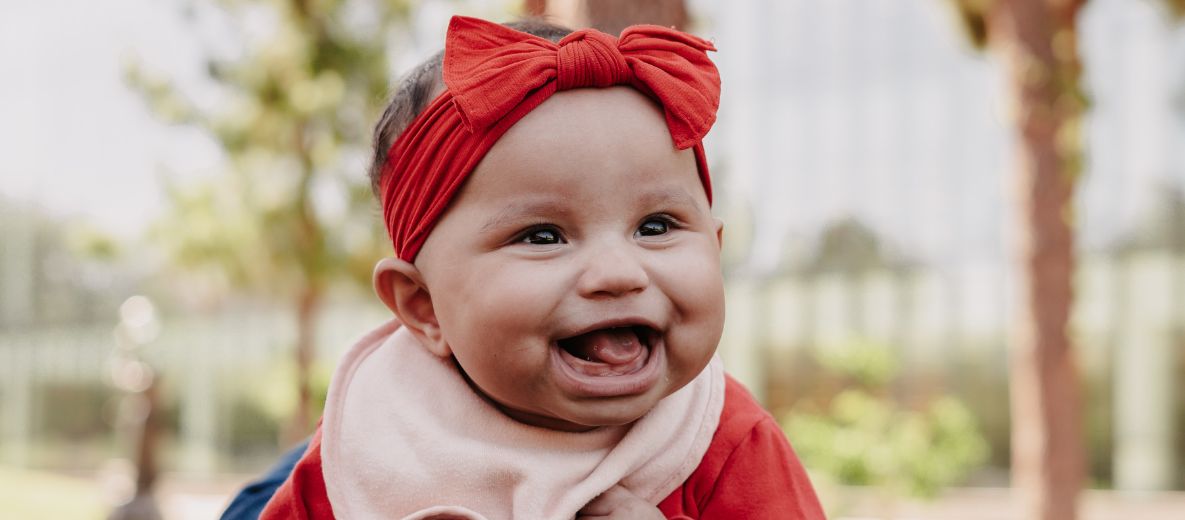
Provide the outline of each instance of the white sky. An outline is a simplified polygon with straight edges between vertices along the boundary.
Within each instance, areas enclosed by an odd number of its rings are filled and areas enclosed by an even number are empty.
[[[197,84],[201,78],[201,55],[192,30],[184,24],[174,1],[122,0],[91,2],[76,0],[52,0],[36,2],[0,2],[0,121],[0,191],[10,197],[38,201],[54,213],[79,216],[123,236],[135,234],[161,208],[162,192],[156,177],[166,170],[187,175],[201,174],[217,165],[220,155],[214,143],[195,131],[160,124],[149,112],[138,96],[124,85],[122,74],[124,61],[136,55],[183,82]]]

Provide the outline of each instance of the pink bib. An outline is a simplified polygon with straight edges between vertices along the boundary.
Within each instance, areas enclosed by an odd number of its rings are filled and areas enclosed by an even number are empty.
[[[580,508],[618,482],[655,505],[683,483],[699,464],[717,428],[724,400],[724,373],[718,356],[688,385],[664,399],[646,415],[631,425],[601,428],[585,433],[560,432],[522,424],[502,414],[471,389],[451,358],[438,358],[427,351],[395,320],[370,333],[345,354],[332,380],[323,417],[321,452],[326,489],[335,517],[344,518],[572,519]]]

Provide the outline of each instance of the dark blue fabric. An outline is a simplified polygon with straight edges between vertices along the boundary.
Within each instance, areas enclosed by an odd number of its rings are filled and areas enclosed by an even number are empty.
[[[291,473],[308,446],[310,440],[306,440],[283,455],[280,459],[265,475],[249,484],[236,495],[222,515],[220,520],[257,520],[266,504]]]

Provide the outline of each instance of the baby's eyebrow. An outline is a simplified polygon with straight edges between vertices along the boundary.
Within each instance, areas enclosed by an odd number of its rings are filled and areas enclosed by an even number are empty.
[[[497,228],[509,222],[515,222],[525,218],[556,215],[563,216],[569,214],[572,210],[571,206],[561,201],[547,200],[533,200],[512,203],[489,218],[481,227],[482,233]],[[652,190],[639,195],[639,205],[643,207],[670,206],[683,206],[697,210],[704,210],[701,205],[687,190],[680,187],[670,187]]]
[[[642,194],[640,199],[643,205],[648,206],[677,205],[687,206],[698,210],[702,209],[701,206],[693,196],[685,189],[678,187],[658,189]]]
[[[512,222],[527,217],[546,215],[567,214],[570,210],[565,204],[554,201],[525,201],[511,204],[488,219],[481,229],[482,232],[498,227],[508,222]]]

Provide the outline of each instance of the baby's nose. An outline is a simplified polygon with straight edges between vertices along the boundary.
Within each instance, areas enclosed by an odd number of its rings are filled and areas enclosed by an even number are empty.
[[[617,297],[644,290],[650,283],[649,275],[636,255],[628,245],[605,245],[598,247],[590,247],[584,254],[584,266],[577,285],[582,296],[592,298]]]

